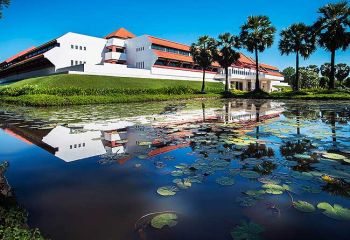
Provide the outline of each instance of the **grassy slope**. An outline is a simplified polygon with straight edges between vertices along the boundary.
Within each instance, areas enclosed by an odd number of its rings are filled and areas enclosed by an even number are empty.
[[[131,78],[119,77],[98,76],[82,75],[71,75],[62,74],[56,75],[27,79],[7,85],[7,87],[21,87],[27,85],[36,85],[43,88],[57,88],[74,87],[90,89],[103,89],[110,88],[123,89],[127,88],[132,89],[143,88],[154,89],[168,87],[186,86],[194,88],[200,90],[202,82],[198,81],[178,81],[174,80],[152,79]],[[209,88],[223,88],[223,85],[220,83],[213,83],[207,82],[206,85]]]

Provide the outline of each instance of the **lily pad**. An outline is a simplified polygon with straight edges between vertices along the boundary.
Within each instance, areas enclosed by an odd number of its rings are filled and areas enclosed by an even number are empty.
[[[240,173],[240,176],[245,177],[243,178],[256,179],[260,177],[260,174],[256,172],[247,170],[243,171]]]
[[[346,159],[346,156],[340,155],[341,154],[331,153],[323,153],[322,156],[329,159],[338,160],[342,160]]]
[[[171,196],[175,195],[178,190],[178,188],[174,186],[163,186],[165,187],[161,187],[157,189],[157,193],[163,196]]]
[[[302,212],[306,212],[308,213],[313,212],[315,211],[315,207],[311,204],[305,201],[295,201],[297,202],[293,202],[293,207],[298,210]]]
[[[283,193],[285,190],[286,189],[282,186],[275,184],[265,184],[261,187],[264,188],[266,193],[276,195],[284,194]]]
[[[217,183],[224,186],[230,186],[234,184],[234,179],[229,177],[220,177],[216,179],[216,183]]]
[[[292,157],[299,159],[303,159],[307,160],[311,159],[311,156],[304,154],[296,154]]]
[[[188,179],[176,179],[172,182],[176,183],[178,188],[183,189],[187,189],[191,187],[192,185],[191,181]]]
[[[334,206],[332,206],[328,203],[324,202],[322,202],[317,205],[317,207],[320,209],[324,210],[323,213],[326,216],[336,220],[346,221],[350,221],[350,209],[344,207],[338,204],[334,204]]]
[[[260,240],[263,238],[259,235],[264,231],[264,228],[258,224],[257,224],[253,222],[249,222],[243,221],[240,225],[234,228],[231,232],[231,237],[235,240]]]
[[[177,223],[177,215],[173,213],[164,213],[156,216],[151,220],[151,226],[157,229],[161,229],[166,226],[170,227],[174,227]]]

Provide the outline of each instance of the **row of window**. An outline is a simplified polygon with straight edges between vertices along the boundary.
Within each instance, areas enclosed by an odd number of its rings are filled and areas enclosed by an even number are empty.
[[[256,73],[252,71],[248,72],[243,70],[233,69],[228,69],[229,76],[230,75],[234,74],[237,75],[244,75],[248,76],[251,75],[255,75]],[[221,74],[225,74],[225,70],[222,69],[221,72]]]
[[[85,143],[82,143],[78,144],[70,145],[70,149],[72,149],[74,148],[72,147],[77,148],[85,147]]]
[[[145,47],[138,47],[137,49],[136,47],[136,52],[144,51],[145,49]]]
[[[71,66],[77,65],[86,64],[86,61],[83,61],[71,60]]]
[[[153,49],[162,51],[167,52],[178,54],[184,55],[187,56],[191,56],[190,52],[177,49],[166,47],[161,46],[153,44],[152,43],[152,47],[151,48]]]
[[[145,66],[144,62],[136,62],[136,68],[144,69],[145,67]]]
[[[86,46],[71,45],[71,49],[82,50],[86,51],[87,50]]]

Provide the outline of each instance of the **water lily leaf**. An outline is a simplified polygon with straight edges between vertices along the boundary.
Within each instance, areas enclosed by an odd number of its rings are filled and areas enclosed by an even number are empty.
[[[274,189],[266,189],[266,193],[270,194],[277,195],[283,194],[283,191]]]
[[[323,213],[326,216],[336,220],[346,221],[350,221],[350,209],[342,207],[342,206],[338,204],[334,204],[334,206],[332,206],[328,203],[324,202],[322,202],[317,205],[317,207],[320,209],[324,210]]]
[[[216,183],[217,183],[224,186],[230,186],[234,184],[235,182],[233,178],[227,177],[220,177],[216,179]]]
[[[315,211],[315,207],[311,204],[305,201],[295,201],[297,202],[293,202],[293,207],[298,210],[302,212],[308,212],[306,213],[313,212]]]
[[[323,153],[322,156],[329,159],[338,160],[342,160],[346,159],[346,157],[342,155],[333,153]]]
[[[157,193],[163,196],[171,196],[175,195],[178,190],[178,188],[174,186],[163,186],[165,187],[161,187],[157,189]]]
[[[264,228],[258,224],[257,224],[253,222],[249,222],[243,221],[240,225],[234,228],[231,232],[231,237],[235,240],[260,240],[262,239],[260,235],[264,230]]]
[[[265,194],[267,192],[264,190],[249,190],[245,192],[246,195],[254,197],[260,197],[260,196]]]
[[[296,154],[294,155],[293,156],[293,157],[299,159],[303,159],[308,160],[312,158],[311,156],[304,154]]]
[[[246,171],[242,171],[240,174],[240,176],[245,177],[243,178],[256,179],[260,177],[260,174],[254,171],[244,170]]]
[[[175,170],[171,172],[171,175],[175,177],[178,177],[183,176],[184,172],[181,170]]]
[[[166,226],[170,227],[174,227],[177,223],[177,215],[173,213],[164,213],[156,216],[151,220],[151,226],[157,229],[161,229]]]
[[[313,177],[313,175],[307,172],[301,172],[293,171],[291,175],[294,178],[301,180],[311,180]]]
[[[176,183],[178,188],[183,189],[187,189],[191,187],[192,185],[191,181],[188,179],[182,179],[184,180],[179,179],[181,180],[174,183]]]

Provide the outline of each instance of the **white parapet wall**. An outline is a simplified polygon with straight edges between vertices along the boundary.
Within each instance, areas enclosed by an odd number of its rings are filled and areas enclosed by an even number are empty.
[[[77,74],[109,76],[125,77],[146,78],[167,79],[172,80],[183,80],[202,81],[202,72],[198,71],[186,71],[174,69],[169,69],[154,67],[151,70],[145,69],[130,68],[125,65],[111,64],[106,63],[102,65],[92,65],[86,64],[64,68],[58,70],[59,73]],[[216,74],[212,73],[206,73],[206,81],[214,81]]]

